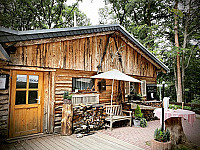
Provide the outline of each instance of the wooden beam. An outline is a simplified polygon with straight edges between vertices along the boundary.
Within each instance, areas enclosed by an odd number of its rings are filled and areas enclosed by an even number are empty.
[[[50,77],[49,81],[50,81],[49,87],[50,91],[49,96],[49,107],[48,105],[49,109],[49,113],[48,111],[49,115],[49,133],[53,133],[54,129],[54,111],[56,110],[54,110],[55,94],[55,72],[50,72]]]
[[[111,35],[110,33],[106,42],[105,48],[104,49],[103,56],[101,58],[99,65],[97,67],[98,71],[97,69],[97,74],[98,74],[102,66],[101,66],[107,51],[107,49]]]
[[[117,32],[115,34],[119,36],[122,40],[132,48],[135,50],[142,56],[150,62],[155,66],[157,67],[155,68],[161,69],[161,66],[156,63],[148,56],[143,52],[135,45],[133,44],[126,38],[121,34]]]
[[[123,66],[122,63],[123,65],[122,61],[122,57],[120,53],[119,52],[119,51],[115,37],[113,37],[115,44],[118,56],[119,61],[122,69],[123,74],[124,72]]]
[[[56,69],[51,68],[47,68],[43,67],[42,69],[42,67],[34,66],[28,66],[14,65],[10,65],[8,66],[4,66],[4,69],[13,70],[13,69],[16,70],[21,70],[36,71],[51,71],[49,72],[53,71],[56,71]]]
[[[43,130],[44,132],[48,132],[48,109],[49,95],[49,72],[44,72],[44,78],[43,76],[44,80],[44,109],[43,124]]]
[[[15,47],[26,46],[39,44],[48,43],[56,42],[61,41],[71,40],[85,38],[94,36],[98,36],[112,34],[116,31],[110,31],[108,32],[104,32],[91,34],[87,34],[75,36],[58,37],[54,38],[42,39],[37,40],[33,40],[18,42],[15,44]],[[6,44],[8,44],[7,42]]]

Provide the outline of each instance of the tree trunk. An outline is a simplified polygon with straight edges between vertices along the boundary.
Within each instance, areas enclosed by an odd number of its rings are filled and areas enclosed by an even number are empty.
[[[71,135],[72,133],[72,127],[73,121],[72,123],[73,113],[73,109],[72,104],[65,104],[64,102],[63,106],[62,113],[61,130],[61,135]]]
[[[176,69],[174,65],[174,78],[175,84],[176,96],[177,94],[177,88],[178,90],[177,85],[177,80]],[[174,63],[175,63],[175,62],[174,61]]]
[[[182,102],[182,90],[181,77],[180,62],[180,55],[178,51],[177,54],[177,81],[178,85],[177,92],[177,102]],[[175,35],[175,44],[177,48],[179,48],[178,33],[178,26],[177,15],[175,11],[175,18],[174,16],[175,22],[175,27],[174,25]],[[178,7],[178,1],[176,1],[175,8],[177,11]]]
[[[185,144],[183,143],[187,142],[187,140],[183,130],[181,117],[172,117],[166,120],[165,121],[165,125],[166,129],[168,129],[169,130],[171,135],[171,139],[172,145]]]
[[[182,94],[183,98],[183,102],[184,100],[186,104],[185,95],[185,83],[184,85],[185,81],[185,68],[186,70],[185,63],[185,52],[184,48],[185,49],[187,44],[188,30],[188,25],[189,27],[188,21],[190,18],[191,1],[192,0],[190,0],[188,4],[188,12],[186,16],[185,27],[184,34],[183,49],[182,64],[182,86],[183,94],[182,92],[183,96]]]

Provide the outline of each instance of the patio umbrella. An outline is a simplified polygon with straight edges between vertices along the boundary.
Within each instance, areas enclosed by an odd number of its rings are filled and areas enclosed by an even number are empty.
[[[139,80],[125,74],[117,70],[113,69],[113,70],[107,72],[101,73],[97,75],[91,76],[91,78],[107,79],[111,79],[113,80],[112,83],[112,87],[111,102],[111,106],[112,108],[113,93],[113,88],[114,80],[127,81],[132,82],[136,82],[141,83],[141,81],[139,81]]]

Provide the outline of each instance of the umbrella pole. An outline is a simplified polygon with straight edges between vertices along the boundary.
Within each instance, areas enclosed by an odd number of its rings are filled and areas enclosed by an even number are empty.
[[[114,78],[112,82],[112,87],[111,100],[111,105],[110,118],[110,130],[112,130],[112,107],[113,109],[112,105],[113,95],[113,90]]]
[[[113,90],[114,80],[113,78],[112,84],[112,88],[111,99],[111,107],[112,107],[113,94]],[[111,109],[111,110],[112,110],[113,109]]]

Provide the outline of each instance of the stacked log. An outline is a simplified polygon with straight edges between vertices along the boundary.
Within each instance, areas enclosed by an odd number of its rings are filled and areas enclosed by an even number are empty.
[[[78,105],[80,106],[75,106],[73,109],[74,114],[73,117],[73,129],[74,133],[78,133],[83,131],[84,130],[83,126],[85,125],[88,131],[89,130],[96,130],[100,129],[104,127],[105,118],[105,114],[106,115],[104,110],[103,105]]]

